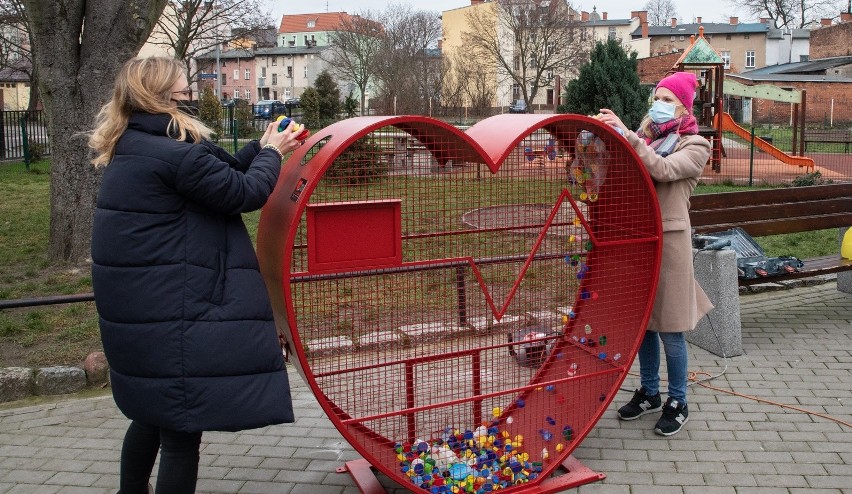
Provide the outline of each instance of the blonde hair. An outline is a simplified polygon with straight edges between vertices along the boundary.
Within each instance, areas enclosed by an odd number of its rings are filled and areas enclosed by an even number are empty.
[[[106,165],[112,160],[118,140],[127,128],[130,115],[135,111],[153,114],[168,114],[171,118],[167,130],[169,135],[180,141],[186,140],[188,135],[195,143],[211,135],[212,131],[200,121],[180,111],[172,100],[172,88],[186,73],[181,61],[167,57],[137,57],[126,62],[117,76],[111,100],[102,107],[95,119],[95,127],[89,139],[89,146],[97,153],[92,162],[97,167]]]

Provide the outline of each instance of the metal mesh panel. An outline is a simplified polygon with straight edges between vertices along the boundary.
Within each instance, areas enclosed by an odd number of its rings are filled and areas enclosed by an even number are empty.
[[[544,480],[587,434],[614,395],[633,359],[651,304],[659,262],[659,218],[650,182],[624,139],[593,120],[577,116],[510,115],[493,117],[463,133],[424,117],[365,118],[342,122],[316,133],[290,160],[260,222],[259,251],[279,323],[298,357],[299,368],[342,433],[374,465],[404,485],[426,489],[492,485],[513,489]]]

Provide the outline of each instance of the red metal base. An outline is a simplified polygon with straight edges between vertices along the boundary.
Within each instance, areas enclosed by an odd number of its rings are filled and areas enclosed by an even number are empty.
[[[567,473],[546,480],[539,484],[531,485],[526,489],[522,489],[525,493],[548,494],[560,492],[564,490],[604,479],[606,475],[589,469],[573,456],[569,456],[562,464]],[[348,472],[355,482],[361,494],[385,494],[385,490],[378,480],[369,462],[363,458],[346,462],[344,466],[337,468],[337,473]]]

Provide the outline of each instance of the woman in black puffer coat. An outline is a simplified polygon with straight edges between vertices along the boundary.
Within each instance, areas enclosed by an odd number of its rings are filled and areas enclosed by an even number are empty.
[[[232,156],[206,139],[211,131],[186,111],[192,94],[181,62],[168,58],[131,59],[119,73],[111,101],[102,108],[89,145],[98,153],[93,163],[106,166],[94,216],[92,247],[92,277],[104,349],[109,363],[114,399],[123,413],[132,420],[121,454],[121,493],[146,492],[158,449],[161,454],[157,492],[181,493],[195,491],[201,431],[234,431],[294,421],[289,385],[268,296],[253,247],[240,214],[262,208],[277,182],[283,155],[299,146],[291,127],[280,133],[272,122],[261,139],[251,143]]]

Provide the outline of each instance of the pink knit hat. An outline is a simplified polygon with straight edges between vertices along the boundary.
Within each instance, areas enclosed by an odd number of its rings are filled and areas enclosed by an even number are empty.
[[[660,80],[655,89],[661,87],[666,88],[673,92],[674,94],[691,113],[695,96],[695,91],[698,85],[696,77],[692,72],[676,72]]]

